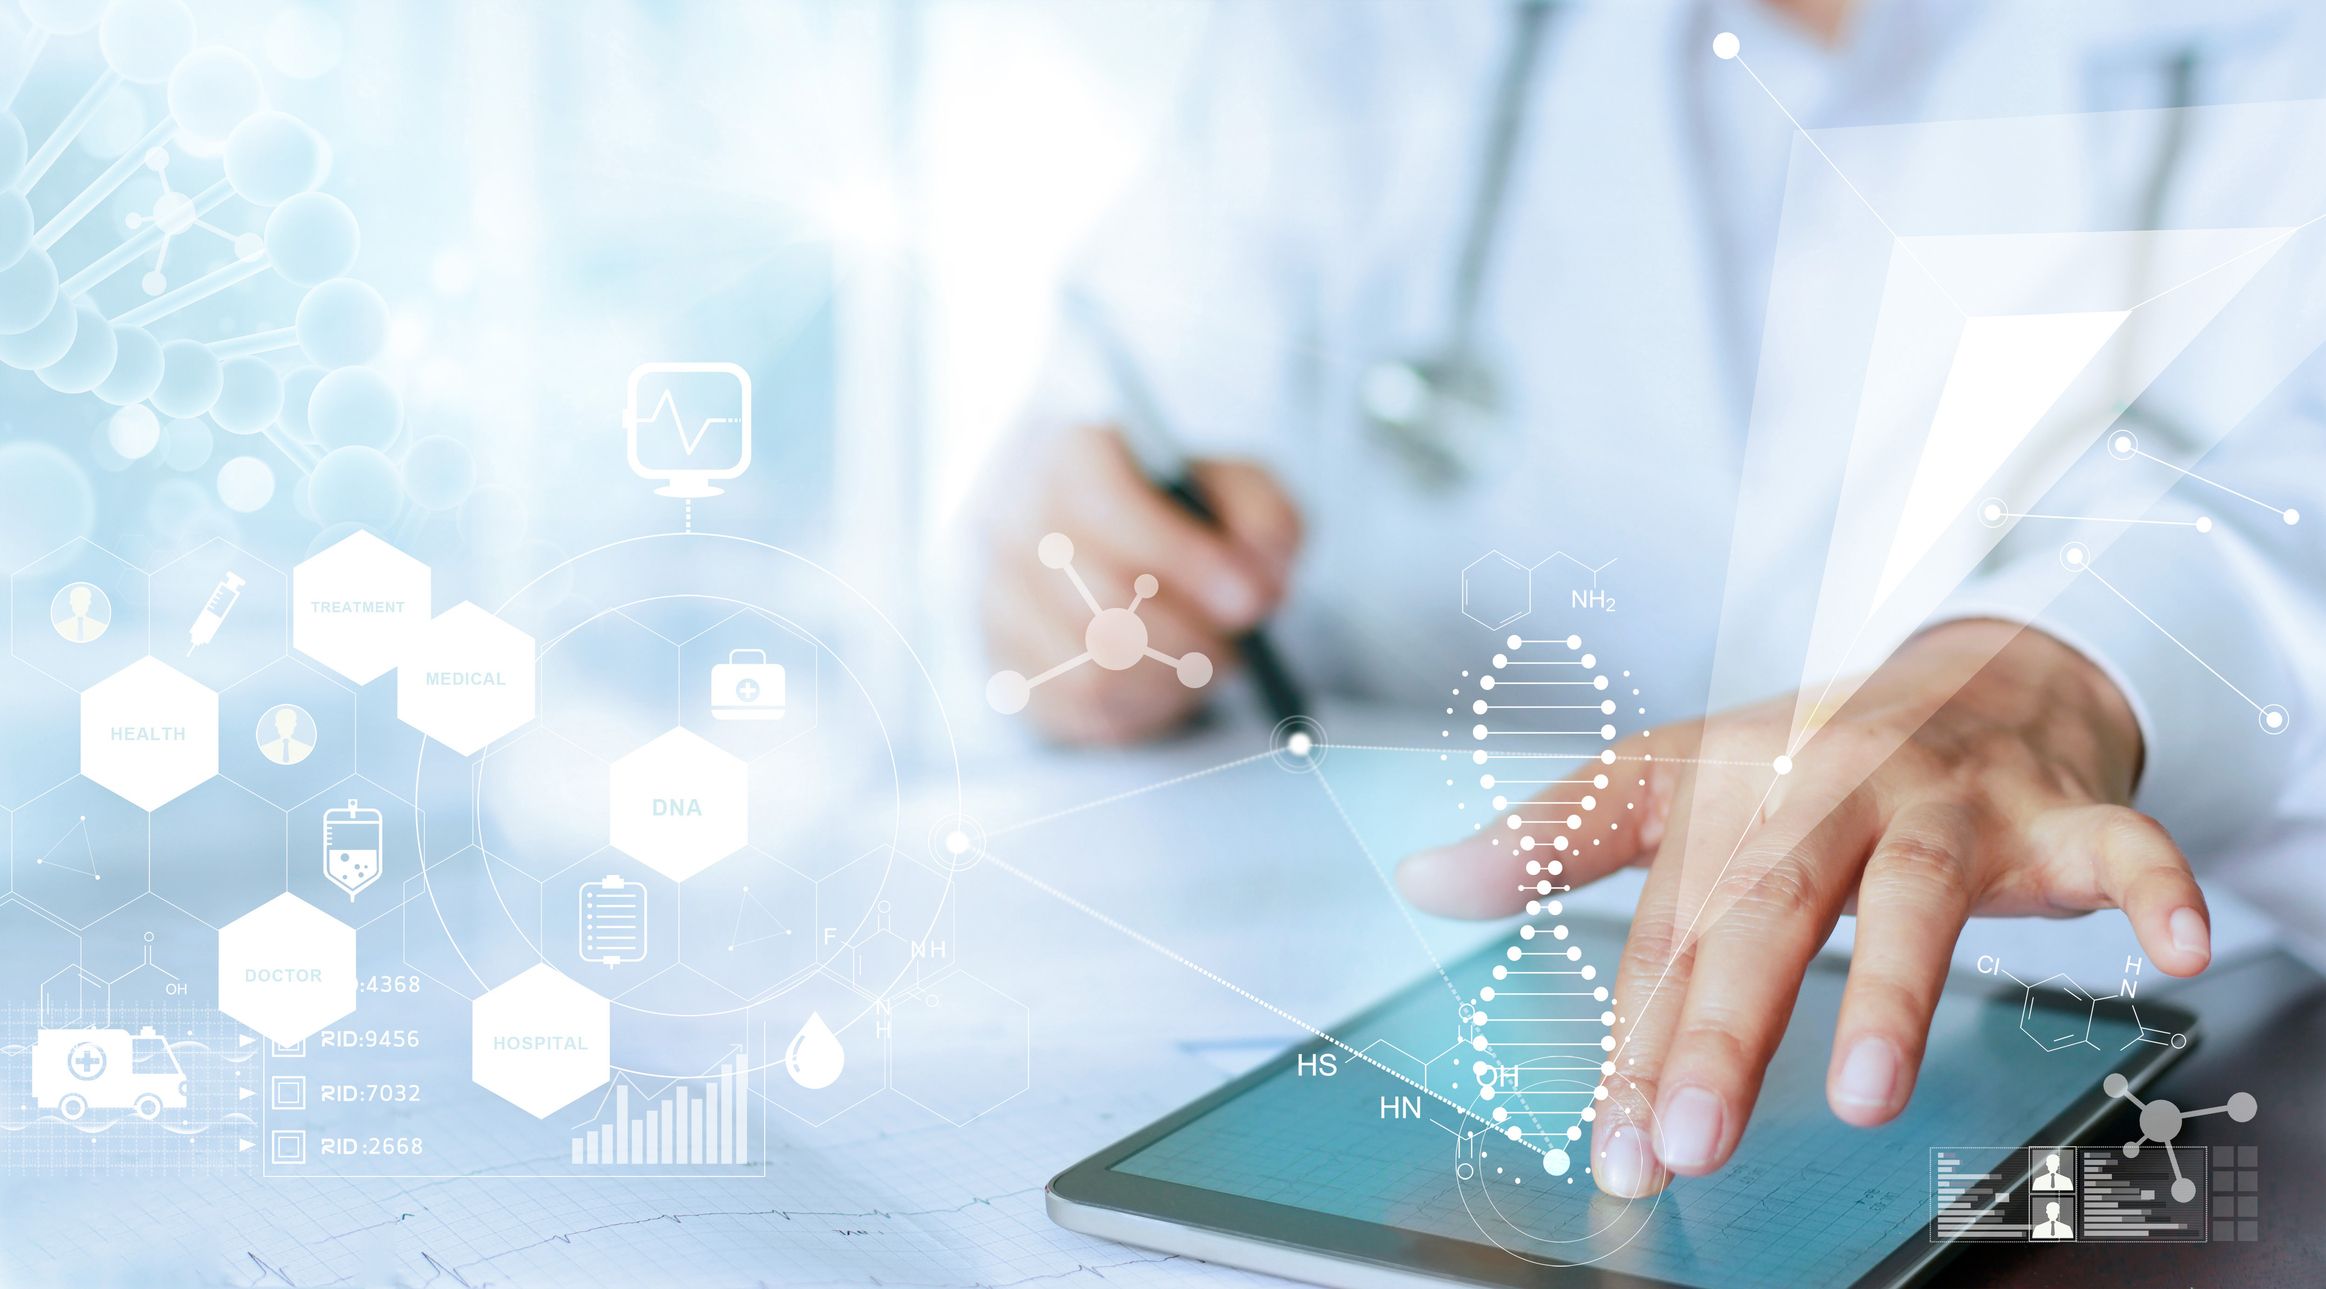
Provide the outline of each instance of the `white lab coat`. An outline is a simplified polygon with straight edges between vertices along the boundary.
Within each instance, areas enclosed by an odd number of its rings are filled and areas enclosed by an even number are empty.
[[[1442,339],[1453,260],[1511,16],[1505,4],[1270,0],[1220,6],[1173,135],[1091,246],[1076,284],[1107,311],[1179,431],[1206,451],[1257,455],[1277,467],[1303,503],[1312,534],[1284,626],[1294,666],[1319,682],[1431,707],[1509,631],[1585,633],[1605,666],[1634,672],[1651,721],[1693,713],[1705,703],[1793,127],[1746,74],[1709,63],[1712,33],[1739,32],[1753,68],[1810,128],[2163,106],[2167,59],[2193,50],[2197,103],[2326,96],[2326,48],[2319,21],[2291,0],[2093,6],[1869,0],[1839,49],[1825,50],[1743,0],[1580,3],[1550,20],[1480,321],[1510,408],[1508,431],[1457,491],[1430,493],[1360,422],[1356,388],[1369,363],[1426,353]],[[2205,473],[2318,517],[2301,528],[2202,495],[2223,528],[2198,552],[2137,529],[2110,560],[2136,601],[2169,609],[2174,634],[2240,688],[2291,709],[2289,733],[2261,736],[2250,709],[2160,631],[2088,585],[2054,597],[2002,566],[1973,577],[1946,612],[2004,614],[2040,624],[2088,653],[2124,687],[2142,721],[2149,756],[2139,799],[2196,850],[2241,856],[2221,871],[2247,879],[2326,947],[2326,880],[2294,871],[2292,857],[2326,837],[2326,669],[2320,528],[2326,518],[2326,443],[2318,420],[2320,367],[2312,361],[2203,463]],[[1462,569],[1493,550],[1530,566],[1535,612],[1504,630],[1461,615]],[[1782,565],[1751,571],[1771,612],[1804,611],[1826,553],[1820,532]],[[1045,395],[1046,417],[1105,417],[1112,407],[1103,379],[1069,362]],[[1614,614],[1580,614],[1566,602],[1607,561],[1596,585],[1616,597]],[[1772,664],[1760,692],[1791,690],[1800,674]]]

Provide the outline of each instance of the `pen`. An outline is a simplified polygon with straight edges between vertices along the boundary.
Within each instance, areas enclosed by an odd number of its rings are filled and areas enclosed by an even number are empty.
[[[1195,477],[1191,463],[1127,351],[1096,300],[1082,292],[1069,292],[1065,298],[1069,313],[1089,334],[1125,407],[1123,430],[1133,455],[1151,483],[1189,515],[1216,529],[1221,520]],[[1263,629],[1257,625],[1235,643],[1274,721],[1280,728],[1292,721],[1310,727],[1305,698]]]

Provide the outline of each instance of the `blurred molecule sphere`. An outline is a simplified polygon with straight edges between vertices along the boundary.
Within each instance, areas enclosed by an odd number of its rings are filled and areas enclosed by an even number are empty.
[[[201,469],[209,460],[214,446],[214,436],[207,422],[191,419],[176,419],[163,426],[162,459],[169,468],[183,473]]]
[[[79,314],[69,299],[52,293],[49,311],[33,325],[14,334],[0,336],[0,362],[22,370],[36,370],[60,359],[70,347],[78,327]]]
[[[384,530],[393,524],[402,503],[402,489],[396,466],[384,453],[367,446],[342,446],[327,453],[313,469],[310,479],[310,499],[319,521],[328,524],[357,524]]]
[[[218,493],[223,504],[230,510],[240,513],[252,513],[261,509],[272,499],[277,481],[272,468],[263,460],[250,456],[237,456],[221,464],[217,481]]]
[[[0,270],[0,337],[17,334],[35,325],[49,315],[58,298],[58,282],[53,261],[45,251],[31,250],[20,255],[14,263]]]
[[[0,192],[0,266],[12,265],[30,249],[34,230],[33,216],[29,203],[23,195],[12,192]]]
[[[430,510],[448,510],[460,505],[469,498],[476,480],[473,456],[463,443],[445,435],[433,435],[416,440],[407,451],[403,473],[405,489],[415,503]]]
[[[344,274],[352,265],[359,247],[359,230],[353,214],[340,200],[323,193],[306,193],[284,200],[267,218],[264,238],[266,249],[277,272],[294,284],[312,286]]]
[[[159,84],[169,79],[173,70],[193,48],[195,27],[192,15],[180,0],[116,0],[103,15],[99,38],[100,48],[109,66],[126,80],[138,84]]]
[[[319,135],[296,118],[275,110],[252,115],[234,129],[227,141],[224,164],[227,179],[238,194],[255,205],[273,207],[297,195],[309,193],[321,184],[329,169],[328,148]]]
[[[402,405],[392,385],[380,372],[366,367],[346,367],[329,373],[317,382],[308,404],[308,423],[315,441],[325,448],[361,446],[379,449],[393,444],[401,427]]]
[[[39,377],[50,389],[67,394],[82,394],[95,389],[111,372],[117,352],[117,343],[113,328],[93,305],[84,302],[75,307],[76,321],[72,340],[65,352],[40,369]]]
[[[114,325],[116,354],[111,372],[94,390],[100,399],[117,406],[140,403],[150,397],[159,384],[163,373],[162,345],[149,333],[139,328],[118,325]]]
[[[21,6],[26,16],[37,30],[53,35],[72,35],[87,31],[98,24],[106,7],[104,0],[22,0]]]
[[[220,393],[211,411],[212,419],[222,428],[232,433],[244,435],[256,433],[275,422],[281,410],[283,398],[282,384],[272,367],[261,359],[244,357],[230,360],[222,365]]]
[[[167,102],[183,134],[200,150],[215,153],[242,121],[265,106],[265,94],[256,70],[245,56],[229,48],[214,46],[196,51],[180,61],[168,78]]]
[[[314,437],[308,417],[308,410],[315,388],[325,373],[317,367],[300,367],[283,376],[283,405],[279,421],[296,439],[313,443]]]
[[[388,329],[388,311],[385,301],[375,289],[355,279],[337,278],[310,289],[298,308],[296,328],[300,346],[310,360],[327,368],[349,367],[369,361],[385,348]]]
[[[106,422],[106,440],[112,451],[127,461],[141,460],[153,453],[161,441],[162,427],[160,421],[150,409],[142,405],[132,405],[119,410]]]
[[[89,479],[82,467],[61,450],[41,442],[18,442],[0,445],[0,566],[11,572],[67,542],[90,535],[95,517],[95,499]]]
[[[221,365],[208,346],[194,340],[176,339],[161,345],[162,369],[161,379],[150,397],[157,410],[167,416],[181,418],[201,416],[209,411],[221,393],[223,380]]]

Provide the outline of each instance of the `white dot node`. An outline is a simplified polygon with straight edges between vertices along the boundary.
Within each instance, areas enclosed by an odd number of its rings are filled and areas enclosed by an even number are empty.
[[[1472,732],[1474,740],[1482,741],[1488,737],[1490,732],[1487,726],[1481,723],[1474,726]]]
[[[2004,513],[2004,508],[2000,502],[1989,501],[1983,505],[1980,512],[1983,519],[1990,523],[2000,521]]]
[[[969,847],[969,838],[965,831],[956,829],[947,833],[944,841],[945,847],[949,853],[956,855],[964,854]]]
[[[1571,634],[1565,641],[1565,645],[1570,649],[1580,649],[1582,642],[1580,634]]]
[[[1580,829],[1583,822],[1579,814],[1570,814],[1566,819],[1566,826],[1570,829]]]
[[[1610,699],[1602,701],[1600,708],[1603,715],[1612,715],[1615,711],[1616,705],[1614,700]]]
[[[1582,978],[1587,981],[1595,979],[1596,975],[1596,967],[1589,965],[1585,965],[1581,971]]]
[[[1496,684],[1496,678],[1490,675],[1479,678],[1479,687],[1484,690],[1492,690]]]
[[[1498,669],[1505,667],[1509,664],[1509,660],[1506,654],[1498,653],[1492,658],[1492,665]]]
[[[1552,916],[1559,916],[1563,910],[1560,901],[1552,900],[1546,906],[1530,909],[1530,912],[1546,912]]]
[[[1576,961],[1580,959],[1581,955],[1581,951],[1579,946],[1570,946],[1566,951],[1564,956],[1570,961]]]
[[[1600,1069],[1603,1076],[1614,1074],[1615,1068],[1612,1062],[1602,1062]]]
[[[1593,990],[1593,997],[1595,1001],[1605,1002],[1608,998],[1608,990],[1604,987],[1598,987]]]
[[[1570,1141],[1579,1140],[1581,1133],[1579,1126],[1570,1125],[1567,1129],[1565,1135]]]
[[[1484,1035],[1480,1034],[1475,1036],[1471,1039],[1471,1045],[1475,1051],[1484,1051],[1488,1049],[1488,1041]]]
[[[1597,801],[1595,797],[1587,794],[1580,801],[1581,808],[1587,812],[1596,809]],[[1604,787],[1604,777],[1603,775],[1599,786]]]
[[[1772,766],[1777,775],[1787,775],[1791,773],[1794,767],[1793,759],[1788,755],[1780,755],[1773,759]]]
[[[1489,705],[1485,699],[1482,698],[1474,701],[1472,705],[1472,710],[1475,715],[1484,716],[1489,709]]]
[[[1541,866],[1538,861],[1530,860],[1525,864],[1525,872],[1530,876],[1536,876],[1540,874],[1541,870]]]
[[[2297,525],[2300,521],[2300,512],[2293,508],[2288,508],[2282,512],[2281,516],[2285,524],[2289,526]]]
[[[1507,1121],[1509,1113],[1506,1107],[1496,1106],[1492,1112],[1492,1117],[1495,1122],[1499,1123]]]
[[[1614,1049],[1615,1040],[1612,1035],[1602,1037],[1600,1044],[1602,1050],[1610,1052]]]
[[[1554,850],[1564,851],[1569,849],[1570,843],[1568,838],[1564,835],[1560,835],[1553,838],[1552,845]]]
[[[1595,1121],[1596,1117],[1596,1109],[1590,1106],[1586,1106],[1580,1111],[1579,1118],[1586,1123]]]
[[[1516,1126],[1511,1126],[1506,1131],[1506,1135],[1510,1140],[1517,1141],[1522,1140],[1522,1134],[1520,1128]]]
[[[1593,677],[1593,685],[1596,690],[1605,690],[1608,686],[1609,682],[1607,677],[1603,675]]]
[[[2205,516],[2200,516],[2194,523],[2195,530],[2202,534],[2211,532],[2213,525],[2212,518]]]
[[[1486,763],[1488,759],[1488,753],[1483,749],[1476,749],[1472,754],[1472,759],[1474,764],[1482,765]]]
[[[1543,906],[1540,901],[1530,899],[1525,906],[1526,913],[1531,916],[1541,914]]]
[[[1492,808],[1498,812],[1509,808],[1509,801],[1506,795],[1497,794],[1491,800]]]
[[[1585,653],[1578,660],[1579,665],[1586,668],[1592,668],[1596,666],[1596,658],[1594,654],[1589,653]]]
[[[1555,876],[1563,873],[1563,862],[1556,860],[1551,860],[1547,867],[1550,874]]]
[[[1553,928],[1552,934],[1555,939],[1563,941],[1569,937],[1569,929],[1563,925],[1558,925]]]
[[[1479,785],[1482,789],[1491,790],[1496,786],[1496,777],[1490,774],[1480,775]]]
[[[1524,642],[1519,634],[1514,633],[1506,637],[1505,645],[1507,649],[1516,650],[1521,648]]]
[[[1721,32],[1713,38],[1712,49],[1716,57],[1723,60],[1733,60],[1740,51],[1740,40],[1733,32]]]
[[[1547,880],[1537,882],[1537,893],[1543,895],[1547,895],[1551,892],[1552,884]]]
[[[1613,1027],[1616,1023],[1616,1015],[1611,1011],[1606,1011],[1601,1014],[1600,1020],[1603,1025],[1609,1027]]]
[[[2062,565],[2072,571],[2080,571],[2089,565],[2089,550],[2081,543],[2070,543],[2062,548],[2060,558]]]
[[[1486,987],[1482,987],[1480,991],[1480,997],[1482,1001],[1492,1001],[1496,995],[1494,989],[1490,986]]]
[[[1602,764],[1613,764],[1615,760],[1615,754],[1612,748],[1607,749],[1603,749],[1599,757]]]
[[[1496,1096],[1496,1090],[1490,1083],[1479,1087],[1478,1095],[1481,1099],[1490,1100]]]
[[[1526,940],[1532,940],[1536,934],[1537,928],[1532,925],[1525,925],[1520,928],[1519,933],[1521,939]]]
[[[1507,827],[1512,830],[1518,830],[1522,825],[1522,821],[1521,817],[1514,813],[1505,817],[1505,822]]]
[[[1512,961],[1516,961],[1520,960],[1522,952],[1517,946],[1512,946],[1506,950],[1506,957]]]
[[[1530,851],[1536,847],[1536,839],[1530,835],[1521,838],[1520,843],[1520,849],[1523,851]]]
[[[1507,979],[1508,969],[1505,965],[1496,964],[1491,973],[1494,979],[1501,980]]]

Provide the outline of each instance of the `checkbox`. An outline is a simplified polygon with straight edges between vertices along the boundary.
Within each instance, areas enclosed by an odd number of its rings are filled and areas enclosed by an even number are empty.
[[[307,1081],[304,1075],[273,1075],[270,1082],[270,1108],[279,1111],[300,1111],[307,1109]]]
[[[270,1162],[279,1165],[304,1165],[307,1161],[307,1135],[305,1130],[276,1130],[271,1133],[270,1146]]]

